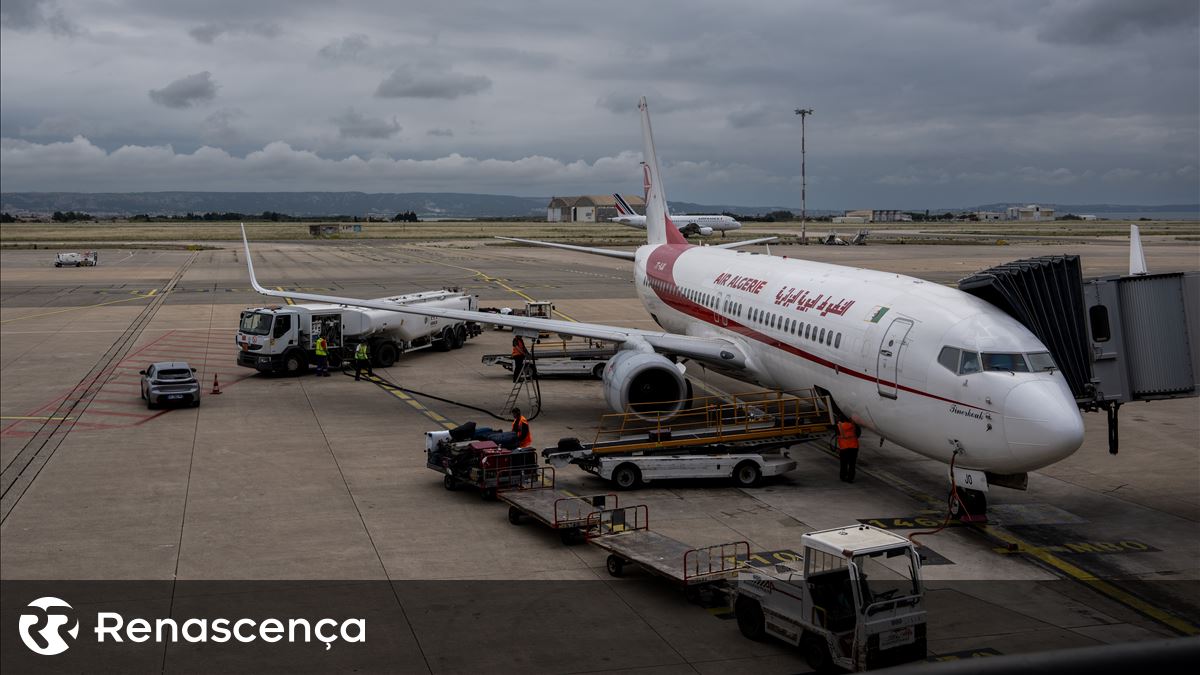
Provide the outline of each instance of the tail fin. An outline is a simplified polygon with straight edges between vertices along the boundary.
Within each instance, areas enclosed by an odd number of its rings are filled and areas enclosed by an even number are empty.
[[[1129,275],[1146,275],[1148,271],[1141,242],[1139,229],[1137,225],[1131,224],[1129,259]]]
[[[646,198],[646,219],[647,239],[649,244],[671,244],[686,245],[687,242],[678,229],[670,220],[660,170],[655,150],[646,98],[642,97],[638,105],[641,115],[643,142],[643,152],[649,187]]]
[[[619,193],[612,193],[616,203],[615,205],[619,215],[623,216],[636,215],[635,211]]]

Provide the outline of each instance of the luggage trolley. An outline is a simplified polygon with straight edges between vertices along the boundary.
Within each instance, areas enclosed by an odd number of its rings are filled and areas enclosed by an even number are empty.
[[[539,467],[533,473],[526,469],[508,469],[499,473],[497,483],[504,486],[497,493],[498,499],[509,505],[508,521],[515,525],[520,523],[521,516],[525,515],[559,532],[564,544],[577,541],[591,514],[606,509],[613,509],[619,507],[617,495],[612,493],[577,495],[555,488],[555,470],[551,467]]]
[[[648,508],[645,504],[593,512],[588,517],[585,532],[588,542],[610,553],[606,565],[609,574],[616,577],[623,576],[626,564],[634,563],[649,572],[666,578],[687,588],[719,581],[736,576],[742,562],[748,559],[750,554],[749,543],[745,541],[730,542],[705,547],[693,548],[682,542],[649,530]]]

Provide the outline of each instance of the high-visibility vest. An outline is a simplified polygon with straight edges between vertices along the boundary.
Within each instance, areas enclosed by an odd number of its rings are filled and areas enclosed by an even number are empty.
[[[328,356],[327,347],[327,341],[322,337],[317,339],[315,352],[317,356]]]
[[[531,446],[533,443],[531,432],[527,419],[522,415],[513,422],[512,431],[518,435],[518,440],[517,445],[521,448]]]
[[[366,343],[359,343],[356,349],[355,354],[355,360],[368,360],[368,348]]]
[[[837,441],[839,450],[848,449],[857,449],[859,445],[856,426],[851,422],[848,421],[838,422],[838,436]]]
[[[527,351],[523,340],[514,339],[511,355],[512,357],[527,356]]]

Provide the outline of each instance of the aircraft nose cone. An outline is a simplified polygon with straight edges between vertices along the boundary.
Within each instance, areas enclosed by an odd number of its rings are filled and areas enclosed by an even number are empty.
[[[1064,382],[1040,380],[1019,384],[1010,391],[1005,401],[1004,412],[1004,432],[1013,458],[1023,465],[1025,471],[1047,466],[1070,455],[1082,444],[1084,433],[1082,417]]]

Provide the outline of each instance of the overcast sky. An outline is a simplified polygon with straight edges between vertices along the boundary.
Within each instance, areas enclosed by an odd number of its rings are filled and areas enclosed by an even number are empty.
[[[0,0],[0,187],[3,191],[314,190],[483,192],[532,196],[641,191],[638,95],[649,97],[667,194],[672,200],[749,205],[800,204],[800,125],[794,107],[813,108],[807,123],[808,206],[813,209],[962,206],[995,201],[1157,203],[1200,201],[1200,42],[1197,0],[860,1],[564,2],[552,0],[333,3],[326,0],[189,0]]]

